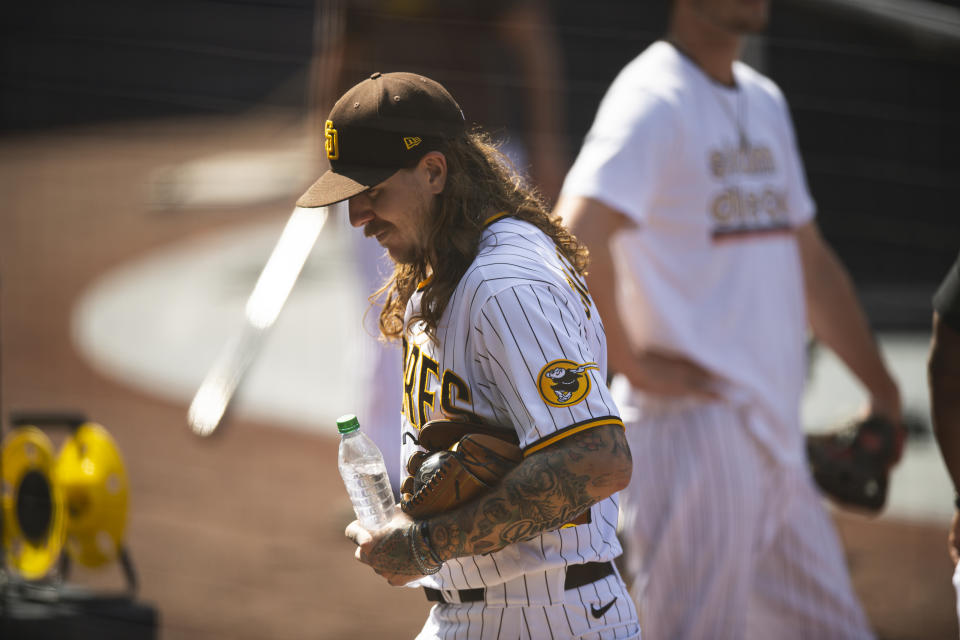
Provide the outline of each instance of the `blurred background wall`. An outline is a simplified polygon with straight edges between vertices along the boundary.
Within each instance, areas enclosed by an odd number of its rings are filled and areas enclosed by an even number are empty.
[[[880,328],[914,328],[928,323],[928,298],[960,241],[960,160],[955,150],[960,146],[960,12],[956,3],[927,0],[780,0],[774,3],[770,29],[750,45],[746,58],[777,81],[788,98],[824,232],[852,271],[871,317]],[[176,115],[225,115],[264,105],[305,110],[317,4],[306,0],[177,0],[169,2],[36,0],[9,4],[3,23],[0,122],[3,132],[26,131],[84,123]],[[664,31],[667,2],[600,0],[590,3],[556,0],[548,4],[558,29],[565,85],[556,100],[564,102],[569,148],[575,152],[611,79],[629,59]],[[372,14],[378,10],[376,3],[359,3]],[[357,80],[371,70],[356,69]]]
[[[314,7],[309,0],[267,1],[239,1],[175,0],[162,2],[106,0],[71,2],[64,0],[39,0],[7,3],[3,24],[2,97],[0,124],[5,130],[25,130],[156,116],[235,113],[264,102],[290,107],[303,106],[305,98],[304,71],[311,55]]]

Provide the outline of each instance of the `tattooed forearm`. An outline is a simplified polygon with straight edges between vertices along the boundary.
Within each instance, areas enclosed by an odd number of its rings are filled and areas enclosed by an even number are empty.
[[[631,459],[622,428],[618,424],[593,428],[567,438],[528,457],[492,491],[481,498],[457,510],[434,517],[430,522],[430,536],[435,550],[444,559],[494,551],[511,543],[530,539],[545,531],[553,530],[574,519],[597,502],[626,485],[631,473]]]

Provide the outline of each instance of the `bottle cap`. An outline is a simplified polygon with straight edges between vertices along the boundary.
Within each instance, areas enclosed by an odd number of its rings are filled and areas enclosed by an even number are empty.
[[[344,434],[359,430],[359,421],[355,414],[346,414],[337,419],[336,423],[339,433]]]

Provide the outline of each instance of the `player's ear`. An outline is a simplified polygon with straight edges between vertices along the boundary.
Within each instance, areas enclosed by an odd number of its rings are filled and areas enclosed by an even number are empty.
[[[438,195],[443,192],[445,185],[447,174],[447,166],[446,159],[443,153],[439,151],[429,151],[420,160],[418,167],[422,171],[428,190],[431,195]]]

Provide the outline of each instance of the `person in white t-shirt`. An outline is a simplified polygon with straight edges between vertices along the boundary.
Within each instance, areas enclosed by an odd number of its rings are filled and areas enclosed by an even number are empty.
[[[625,67],[608,90],[581,151],[567,177],[556,210],[591,253],[588,284],[605,324],[614,396],[622,412],[634,460],[633,478],[620,503],[626,567],[646,638],[860,638],[872,635],[851,587],[839,541],[807,469],[799,412],[805,372],[805,346],[808,321],[818,339],[835,351],[869,391],[870,411],[901,423],[899,392],[876,346],[847,272],[819,234],[785,98],[773,82],[737,60],[743,35],[765,27],[767,0],[674,0],[668,38],[655,43]]]

